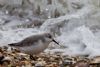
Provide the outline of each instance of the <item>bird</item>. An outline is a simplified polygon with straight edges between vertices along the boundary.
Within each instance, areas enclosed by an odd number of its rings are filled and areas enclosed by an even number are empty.
[[[24,39],[16,43],[12,43],[8,44],[11,48],[12,47],[16,48],[22,52],[23,53],[25,53],[31,55],[38,54],[42,52],[47,48],[50,43],[50,42],[54,42],[59,45],[59,44],[53,37],[50,33],[41,33],[43,34],[38,34],[27,37]]]

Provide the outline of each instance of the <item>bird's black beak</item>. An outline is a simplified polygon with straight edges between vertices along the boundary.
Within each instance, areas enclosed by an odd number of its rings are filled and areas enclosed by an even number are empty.
[[[58,46],[59,44],[59,43],[53,39],[51,40],[56,43]]]

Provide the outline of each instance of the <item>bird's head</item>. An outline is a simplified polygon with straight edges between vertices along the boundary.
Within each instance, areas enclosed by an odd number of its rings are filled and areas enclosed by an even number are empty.
[[[47,34],[46,32],[45,37],[47,41],[52,41],[59,45],[59,43],[54,39],[52,34],[48,33]]]

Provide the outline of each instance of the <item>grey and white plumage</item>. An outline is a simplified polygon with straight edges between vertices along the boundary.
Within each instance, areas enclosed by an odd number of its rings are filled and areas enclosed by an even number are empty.
[[[21,41],[17,43],[14,43],[8,44],[9,46],[14,47],[18,49],[22,52],[25,53],[33,55],[31,54],[37,54],[43,51],[48,47],[49,43],[53,41],[58,44],[53,38],[51,34],[49,33],[42,33],[44,34],[39,34],[28,37]]]

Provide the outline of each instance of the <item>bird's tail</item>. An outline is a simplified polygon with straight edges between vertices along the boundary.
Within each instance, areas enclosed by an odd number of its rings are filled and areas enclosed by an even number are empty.
[[[10,46],[14,46],[14,43],[10,43],[12,44],[7,44]]]

